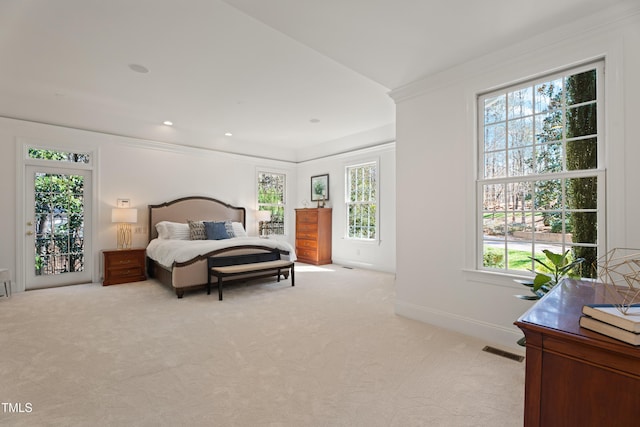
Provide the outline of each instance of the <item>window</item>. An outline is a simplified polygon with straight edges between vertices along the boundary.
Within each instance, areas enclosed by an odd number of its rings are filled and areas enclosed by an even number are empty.
[[[346,180],[347,184],[346,193],[347,233],[347,238],[373,240],[377,239],[378,234],[377,225],[377,195],[378,191],[377,174],[377,162],[368,163],[351,166],[346,167]]]
[[[258,172],[258,211],[270,211],[270,220],[260,223],[259,235],[272,235],[270,234],[284,235],[285,225],[285,211],[286,175],[282,173]]]
[[[533,270],[535,266],[531,257],[542,258],[544,248],[560,254],[569,249],[572,256],[586,258],[579,273],[584,277],[594,277],[593,265],[597,259],[599,246],[604,243],[604,172],[601,161],[602,137],[597,121],[603,117],[602,86],[602,62],[585,66],[480,96],[478,101],[479,121],[479,162],[477,188],[480,215],[478,219],[479,253],[478,265],[484,270]]]
[[[70,152],[29,147],[27,154],[29,159],[40,159],[76,163],[82,163],[89,164],[91,156],[87,153]]]

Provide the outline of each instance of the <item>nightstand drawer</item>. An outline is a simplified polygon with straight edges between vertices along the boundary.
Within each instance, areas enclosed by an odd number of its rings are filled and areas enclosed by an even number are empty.
[[[144,259],[139,256],[134,256],[128,251],[121,251],[112,253],[108,257],[108,261],[106,267],[142,267],[144,263]]]
[[[144,271],[143,271],[142,267],[134,267],[130,268],[111,268],[105,271],[105,278],[117,280],[121,279],[135,279],[139,277],[144,275]],[[136,280],[129,280],[134,281]]]

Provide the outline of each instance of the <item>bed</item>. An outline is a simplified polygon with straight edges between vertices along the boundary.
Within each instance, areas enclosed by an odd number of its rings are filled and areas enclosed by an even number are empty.
[[[246,208],[229,205],[214,198],[199,196],[186,197],[155,205],[148,205],[149,227],[149,242],[147,248],[147,268],[149,276],[174,289],[178,298],[182,298],[186,290],[205,289],[208,280],[207,267],[209,258],[215,257],[217,265],[230,265],[249,262],[262,262],[262,257],[271,255],[277,248],[283,260],[296,261],[294,248],[286,241],[246,236]],[[202,222],[219,226],[224,222],[224,227],[232,237],[218,240],[211,240],[194,235],[194,230],[189,226]],[[245,280],[279,275],[277,270],[267,272],[249,273],[245,276],[229,278],[229,280]],[[289,270],[282,272],[286,279],[289,275]],[[185,236],[185,225],[190,232]]]

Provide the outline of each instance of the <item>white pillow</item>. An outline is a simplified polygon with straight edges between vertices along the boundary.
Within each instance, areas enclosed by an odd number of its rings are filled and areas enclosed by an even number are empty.
[[[161,239],[168,239],[168,230],[166,226],[166,221],[164,221],[157,223],[156,226],[155,225],[158,234],[158,238]]]
[[[232,226],[235,237],[247,237],[247,234],[241,222],[232,222]]]
[[[190,234],[189,225],[186,223],[178,223],[166,221],[162,221],[155,225],[158,232],[159,239],[184,240],[190,240]]]

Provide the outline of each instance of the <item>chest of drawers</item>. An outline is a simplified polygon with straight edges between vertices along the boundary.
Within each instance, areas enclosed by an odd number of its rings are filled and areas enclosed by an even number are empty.
[[[296,253],[298,261],[315,265],[330,264],[332,261],[332,208],[314,208],[312,209],[296,209]]]

